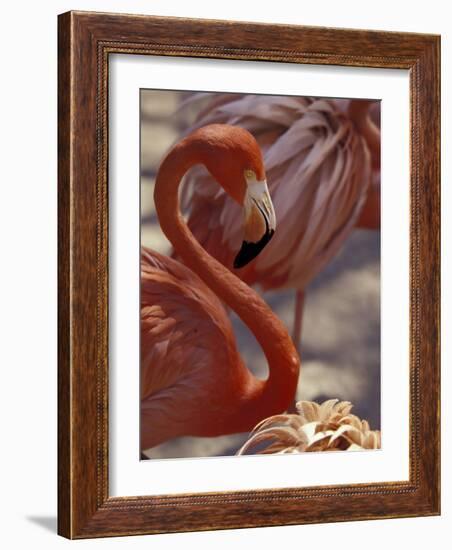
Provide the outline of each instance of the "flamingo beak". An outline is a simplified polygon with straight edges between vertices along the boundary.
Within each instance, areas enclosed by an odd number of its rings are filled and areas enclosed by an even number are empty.
[[[271,239],[274,233],[276,226],[276,218],[266,181],[247,180],[247,189],[244,202],[244,238],[241,248],[234,261],[234,268],[242,268],[252,260],[258,256]]]

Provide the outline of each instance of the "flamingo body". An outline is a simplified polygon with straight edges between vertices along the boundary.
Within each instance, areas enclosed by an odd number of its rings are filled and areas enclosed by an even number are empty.
[[[212,436],[223,434],[228,431],[225,427],[231,421],[228,417],[231,402],[237,402],[246,397],[246,390],[253,382],[238,353],[230,320],[221,302],[199,277],[183,264],[143,247],[141,257],[141,382],[142,436],[148,447],[153,446],[167,439],[181,435]]]

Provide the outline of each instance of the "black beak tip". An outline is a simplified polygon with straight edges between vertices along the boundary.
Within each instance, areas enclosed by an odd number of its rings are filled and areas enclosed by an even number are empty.
[[[268,243],[271,239],[274,233],[274,230],[271,230],[264,234],[261,240],[256,243],[252,242],[243,241],[241,248],[234,260],[233,267],[236,269],[242,268],[259,255],[259,254]]]

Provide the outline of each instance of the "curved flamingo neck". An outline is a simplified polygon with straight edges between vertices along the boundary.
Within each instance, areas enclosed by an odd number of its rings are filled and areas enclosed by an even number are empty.
[[[268,361],[269,371],[268,379],[264,381],[258,380],[247,370],[248,375],[245,380],[243,407],[237,414],[237,424],[233,431],[242,431],[251,429],[263,417],[282,412],[287,409],[294,398],[297,384],[300,365],[298,356],[291,339],[284,325],[257,293],[206,252],[196,240],[183,219],[179,207],[178,191],[181,180],[186,171],[192,166],[203,162],[202,156],[195,145],[190,142],[190,138],[186,138],[173,148],[162,162],[156,180],[154,195],[155,204],[161,228],[186,265],[196,273],[216,295],[235,311],[252,332],[261,346]]]

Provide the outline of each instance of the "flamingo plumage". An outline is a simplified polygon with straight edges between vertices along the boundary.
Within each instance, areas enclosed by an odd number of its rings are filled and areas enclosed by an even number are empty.
[[[372,102],[359,101],[355,102],[299,97],[270,96],[233,94],[215,94],[201,111],[191,129],[210,123],[232,123],[245,128],[253,134],[263,151],[269,186],[278,219],[284,222],[279,231],[258,258],[238,272],[239,277],[250,285],[259,284],[264,290],[290,288],[296,289],[297,297],[293,335],[298,348],[304,289],[336,254],[355,226],[374,228],[379,226],[379,131],[366,114]],[[210,174],[201,168],[187,175],[183,198],[188,215],[188,225],[195,236],[207,251],[231,270],[234,254],[240,240],[240,208],[223,191],[213,184]],[[207,95],[195,94],[187,102],[192,102]]]
[[[202,163],[220,185],[245,210],[244,240],[235,259],[236,265],[244,265],[255,257],[273,236],[276,220],[266,184],[262,157],[258,144],[246,130],[227,125],[210,125],[199,129],[174,146],[162,162],[157,175],[154,193],[155,205],[161,228],[185,264],[146,249],[142,249],[141,266],[141,448],[147,449],[175,437],[187,435],[208,437],[250,431],[262,418],[285,411],[295,396],[300,366],[298,355],[285,326],[256,292],[206,252],[192,235],[179,210],[178,188],[183,175],[194,165]],[[235,311],[253,333],[261,346],[268,362],[269,374],[266,380],[257,379],[246,367],[238,352],[231,324],[222,302]]]

